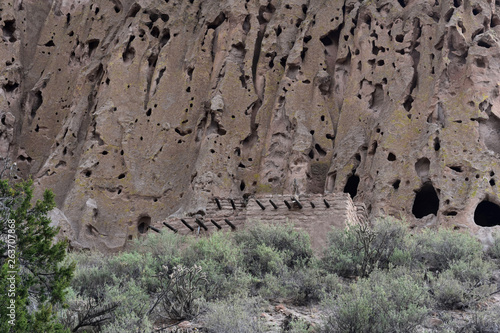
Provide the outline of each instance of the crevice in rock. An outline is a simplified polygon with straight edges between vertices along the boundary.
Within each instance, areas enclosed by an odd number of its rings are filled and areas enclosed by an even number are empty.
[[[335,66],[337,59],[337,54],[339,45],[340,33],[341,29],[342,31],[343,24],[336,29],[330,31],[326,34],[319,38],[324,47],[325,60],[328,74],[333,78],[335,73]]]
[[[175,130],[175,132],[181,136],[185,136],[192,133],[192,129],[191,128],[185,129],[180,128],[182,127],[176,127]]]
[[[128,18],[131,17],[136,17],[136,16],[141,9],[141,7],[138,3],[134,3],[131,7],[126,17]]]
[[[487,114],[488,119],[483,119],[485,118],[478,119],[479,125],[479,132],[481,141],[484,143],[488,150],[492,151],[500,155],[500,119],[496,115],[491,112],[492,105],[489,101],[484,101],[479,105],[479,109]]]
[[[259,126],[256,122],[257,113],[262,105],[262,101],[260,99],[251,104],[251,112],[250,131],[249,135],[241,142],[244,148],[248,149],[250,148],[257,142],[258,138],[258,126]]]
[[[226,134],[227,132],[220,123],[221,122],[217,121],[217,118],[215,113],[211,113],[211,120],[206,132],[208,136],[209,135],[213,133],[216,133],[221,136]]]
[[[38,91],[30,92],[28,99],[28,103],[30,106],[30,113],[31,119],[35,118],[37,110],[40,108],[43,103],[43,98],[42,93],[39,89]]]
[[[153,50],[151,54],[148,58],[148,66],[147,79],[146,94],[145,92],[144,108],[146,111],[149,102],[152,80],[156,67],[158,58],[158,54],[156,50]]]
[[[227,18],[225,14],[226,13],[221,12],[214,20],[215,21],[210,22],[207,24],[207,28],[210,29],[216,30]]]
[[[160,49],[162,49],[169,41],[171,37],[170,32],[171,31],[167,28],[164,28],[162,31],[160,41]]]
[[[134,48],[130,46],[131,42],[135,39],[135,36],[133,35],[129,37],[129,40],[122,55],[123,62],[127,65],[131,63],[135,56],[135,50]]]
[[[385,97],[383,89],[381,84],[376,84],[375,86],[369,102],[369,107],[374,110],[381,111],[381,107],[384,101],[384,97]]]

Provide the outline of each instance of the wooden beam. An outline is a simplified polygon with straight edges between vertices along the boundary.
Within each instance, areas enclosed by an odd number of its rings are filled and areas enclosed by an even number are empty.
[[[259,200],[255,199],[256,203],[259,205],[262,210],[265,210],[265,207]]]
[[[218,198],[215,198],[215,201],[217,205],[219,210],[223,209],[222,208],[220,202]]]
[[[219,229],[221,229],[221,227],[217,222],[212,219],[211,218],[211,222]]]
[[[271,200],[269,200],[269,201],[274,208],[274,209],[278,209],[278,206]]]
[[[162,223],[168,228],[176,233],[178,232],[178,230],[174,228],[165,222]]]
[[[148,228],[158,233],[160,233],[160,230],[152,226],[148,226]]]
[[[206,230],[208,230],[208,229],[205,225],[200,219],[196,218],[195,220],[198,225]]]
[[[182,223],[192,231],[194,231],[194,228],[189,225],[184,219],[180,219]]]
[[[224,219],[224,220],[233,230],[236,229],[235,225],[228,220],[229,219]]]

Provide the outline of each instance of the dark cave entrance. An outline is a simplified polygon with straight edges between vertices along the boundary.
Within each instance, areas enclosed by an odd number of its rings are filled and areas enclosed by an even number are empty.
[[[143,234],[147,232],[151,223],[151,217],[149,216],[143,216],[139,218],[137,227],[140,234]]]
[[[484,227],[490,227],[500,225],[500,206],[494,203],[485,200],[479,203],[474,213],[474,220],[477,225]]]
[[[360,180],[359,176],[355,175],[351,175],[348,179],[343,192],[345,193],[349,193],[351,197],[352,198],[353,198],[357,195],[358,187]]]
[[[439,199],[436,191],[431,183],[428,182],[423,184],[419,191],[416,194],[412,210],[413,215],[417,218],[421,218],[430,214],[437,215],[439,207]]]

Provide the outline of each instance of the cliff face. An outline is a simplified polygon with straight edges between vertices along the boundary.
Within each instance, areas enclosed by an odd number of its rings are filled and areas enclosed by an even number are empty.
[[[404,217],[417,225],[434,223],[463,226],[478,231],[473,212],[484,199],[488,209],[478,212],[486,217],[499,201],[500,107],[499,78],[500,72],[500,5],[499,1],[441,0],[356,1],[276,0],[216,1],[208,0],[14,0],[1,2],[2,39],[0,44],[1,96],[0,153],[14,158],[22,175],[32,175],[41,188],[52,188],[71,226],[69,230],[80,245],[116,250],[137,233],[140,219],[161,220],[172,214],[195,213],[203,209],[212,196],[238,198],[258,193],[292,193],[294,186],[300,193],[350,192],[355,201],[365,202],[372,217],[387,214]]]

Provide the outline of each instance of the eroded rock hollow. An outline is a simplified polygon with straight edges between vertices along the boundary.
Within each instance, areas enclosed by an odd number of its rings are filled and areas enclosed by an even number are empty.
[[[376,1],[280,0],[212,1],[190,0],[14,0],[1,2],[0,153],[15,160],[22,176],[32,175],[40,189],[53,188],[61,216],[68,218],[67,230],[80,246],[111,250],[118,249],[141,232],[141,226],[170,216],[201,212],[212,197],[243,198],[258,194],[349,192],[355,201],[364,202],[371,216],[391,215],[404,218],[416,225],[443,224],[476,230],[500,223],[495,213],[499,201],[500,149],[500,2],[483,0],[380,0]]]

